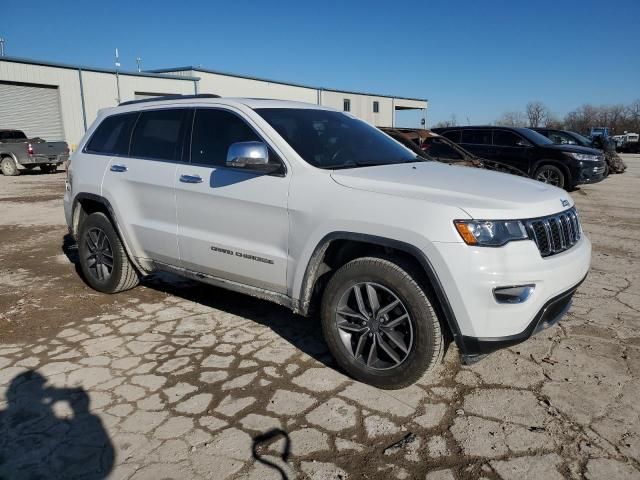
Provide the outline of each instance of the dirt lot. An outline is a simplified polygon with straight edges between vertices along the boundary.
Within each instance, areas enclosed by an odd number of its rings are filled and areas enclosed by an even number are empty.
[[[494,354],[474,366],[461,367],[455,348],[450,349],[438,374],[402,391],[384,392],[352,381],[337,371],[322,341],[318,324],[272,304],[166,276],[153,278],[135,290],[112,297],[88,289],[76,273],[74,245],[66,236],[62,208],[64,173],[0,178],[0,478],[99,478],[324,479],[418,479],[485,478],[489,479],[640,478],[640,199],[640,155],[628,155],[629,172],[572,192],[594,247],[592,271],[576,296],[571,311],[561,324],[514,348]]]

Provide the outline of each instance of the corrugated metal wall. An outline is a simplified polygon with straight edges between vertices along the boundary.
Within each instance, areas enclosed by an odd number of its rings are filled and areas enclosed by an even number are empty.
[[[59,92],[57,87],[46,87],[30,84],[15,84],[0,81],[0,129],[16,129],[24,131],[29,138],[40,137],[49,141],[58,141],[65,139]]]

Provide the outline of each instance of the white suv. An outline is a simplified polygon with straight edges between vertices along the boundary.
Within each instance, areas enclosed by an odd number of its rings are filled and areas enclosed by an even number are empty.
[[[167,271],[283,304],[304,316],[319,309],[325,340],[340,366],[355,378],[383,388],[398,388],[410,384],[441,359],[448,339],[455,341],[465,361],[473,361],[494,350],[522,342],[538,330],[557,321],[568,309],[573,294],[590,267],[591,244],[583,234],[572,200],[563,190],[535,181],[499,173],[426,161],[368,124],[348,114],[315,105],[271,100],[223,98],[200,96],[129,102],[101,112],[70,161],[64,211],[71,233],[77,238],[82,271],[88,284],[101,292],[114,293],[134,287],[142,276],[159,271]]]

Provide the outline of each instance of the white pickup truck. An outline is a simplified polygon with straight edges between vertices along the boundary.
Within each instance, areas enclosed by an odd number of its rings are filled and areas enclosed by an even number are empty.
[[[327,344],[341,367],[355,378],[383,388],[406,387],[439,362],[449,341],[455,342],[464,360],[473,361],[494,350],[522,342],[539,330],[556,322],[569,308],[573,294],[590,269],[591,244],[582,231],[574,203],[566,191],[536,181],[495,172],[448,165],[421,158],[379,130],[349,114],[314,105],[284,101],[193,96],[189,97],[130,102],[101,112],[71,158],[64,204],[67,223],[78,242],[81,270],[88,284],[101,292],[114,293],[134,287],[144,275],[165,271],[277,302],[305,316],[318,311]]]
[[[30,170],[38,166],[43,173],[52,173],[56,171],[57,167],[69,158],[69,149],[67,143],[63,141],[53,142],[48,142],[40,138],[28,138],[22,130],[0,129],[0,170],[6,176],[12,176],[19,175],[22,170]]]

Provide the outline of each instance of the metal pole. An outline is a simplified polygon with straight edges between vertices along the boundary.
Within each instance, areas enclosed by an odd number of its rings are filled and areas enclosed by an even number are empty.
[[[120,86],[119,81],[119,72],[118,70],[120,66],[118,48],[116,48],[115,51],[115,66],[116,70],[115,71],[117,90],[117,103],[120,104],[121,102]]]
[[[87,120],[85,102],[83,83],[82,70],[81,68],[78,68],[79,81],[80,91],[81,104],[83,119],[84,130],[86,133],[87,127]]]
[[[0,37],[0,57],[4,57],[5,55],[5,39],[2,37]]]

